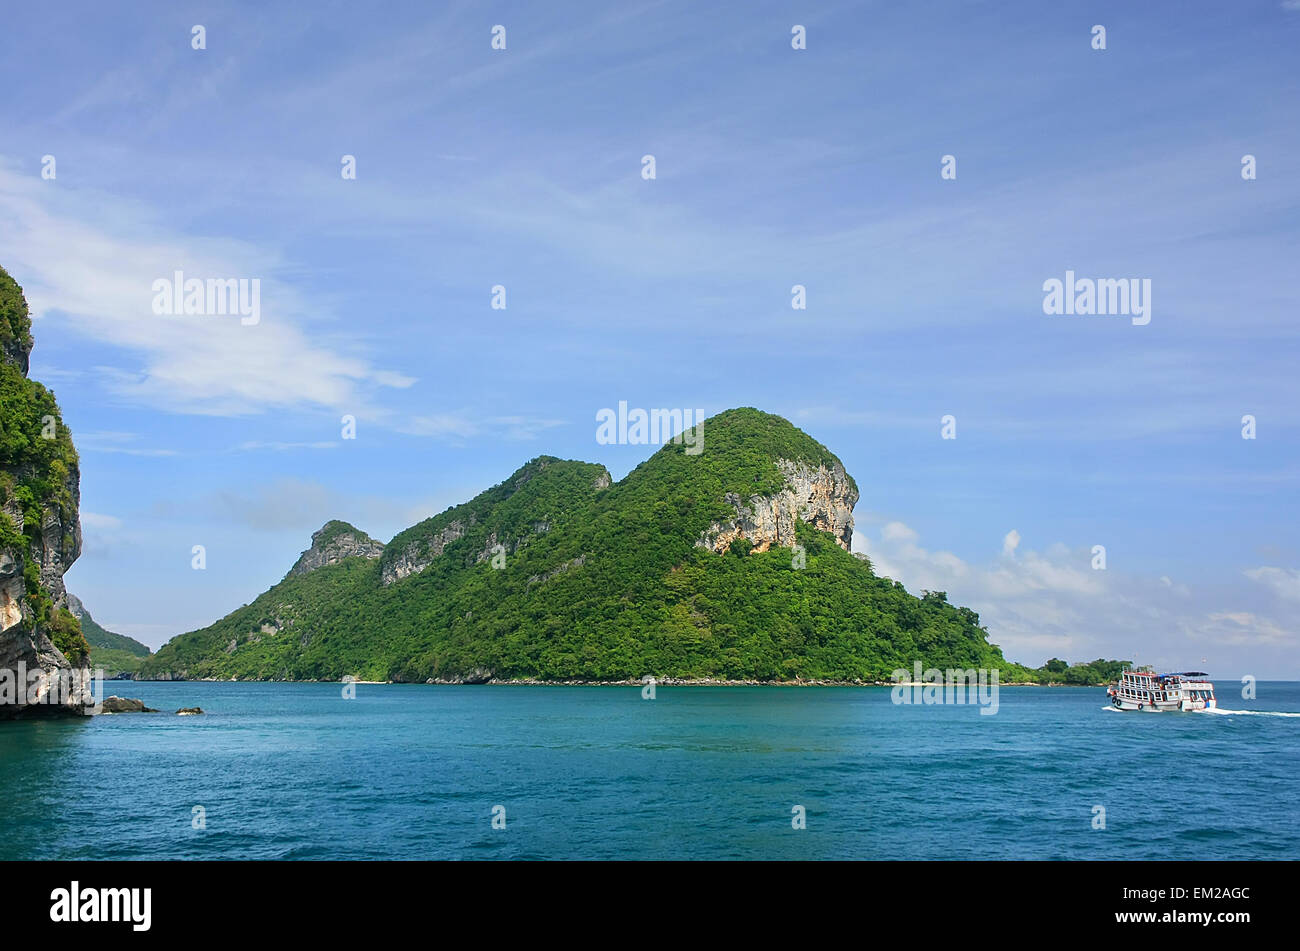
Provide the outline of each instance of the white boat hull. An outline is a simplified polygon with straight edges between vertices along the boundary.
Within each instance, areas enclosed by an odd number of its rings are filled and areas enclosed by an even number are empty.
[[[1172,700],[1140,701],[1118,696],[1112,696],[1112,705],[1119,710],[1142,712],[1191,712],[1216,708],[1217,704],[1215,699],[1201,700],[1184,699]]]

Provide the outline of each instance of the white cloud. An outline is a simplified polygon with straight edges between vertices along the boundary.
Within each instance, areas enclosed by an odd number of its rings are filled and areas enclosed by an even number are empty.
[[[1243,573],[1253,580],[1265,585],[1281,598],[1300,601],[1300,570],[1265,566],[1247,570]]]
[[[91,528],[99,530],[112,530],[121,527],[122,520],[114,516],[82,510],[79,514],[83,528]]]
[[[967,605],[979,613],[992,642],[1000,645],[1008,659],[1036,666],[1055,654],[1073,662],[1101,656],[1178,667],[1205,662],[1212,667],[1247,663],[1274,676],[1295,674],[1294,652],[1300,620],[1295,609],[1300,577],[1288,569],[1258,568],[1245,573],[1278,597],[1272,604],[1260,604],[1259,591],[1242,584],[1211,589],[1179,583],[1168,575],[1148,577],[1091,568],[1090,548],[1053,545],[1043,551],[1021,550],[1019,533],[1013,530],[1004,538],[1000,558],[991,556],[987,564],[970,563],[950,552],[929,550],[921,545],[919,533],[900,521],[886,523],[877,542],[863,532],[855,532],[853,548],[869,555],[878,574],[903,582],[914,594],[924,589],[946,591],[951,602]]]
[[[179,455],[176,450],[154,446],[143,446],[138,444],[141,439],[140,435],[135,433],[104,431],[93,431],[84,433],[78,433],[75,437],[75,443],[80,453],[99,453],[118,454],[145,457],[167,457]]]
[[[293,407],[325,407],[357,413],[367,410],[372,390],[381,387],[409,387],[415,380],[394,371],[376,368],[355,353],[355,341],[326,339],[313,325],[320,308],[278,275],[288,269],[275,251],[246,242],[181,234],[142,207],[15,172],[0,163],[0,214],[8,225],[0,231],[0,259],[24,288],[36,319],[57,319],[79,334],[130,353],[134,366],[104,368],[100,378],[114,394],[131,401],[176,412],[215,415],[243,415]],[[261,280],[261,322],[247,327],[234,317],[163,317],[152,313],[153,282],[180,270],[193,277],[254,278]]]
[[[897,521],[886,523],[881,532],[882,539],[888,542],[898,541],[913,542],[919,537],[916,532],[904,523]]]
[[[1273,621],[1250,612],[1218,612],[1209,614],[1202,624],[1189,630],[1192,636],[1213,641],[1217,643],[1225,642],[1235,645],[1274,644],[1293,644],[1296,639],[1295,634],[1284,629]]]

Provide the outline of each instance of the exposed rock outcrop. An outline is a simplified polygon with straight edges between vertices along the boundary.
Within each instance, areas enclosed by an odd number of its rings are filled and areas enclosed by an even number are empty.
[[[494,679],[495,671],[485,668],[477,667],[464,674],[456,674],[445,677],[429,678],[425,683],[432,684],[455,685],[478,685],[485,684]]]
[[[421,571],[443,552],[447,545],[463,537],[467,526],[459,520],[454,520],[431,537],[416,539],[399,551],[390,554],[383,566],[381,573],[382,584],[387,585]]]
[[[288,576],[304,574],[325,566],[335,564],[347,558],[358,557],[377,560],[384,552],[383,544],[346,522],[331,520],[313,534],[311,546],[303,552],[289,572]]]
[[[68,609],[80,622],[86,614],[84,603],[76,596],[67,591],[65,595]]]
[[[541,574],[530,576],[528,580],[528,586],[543,583],[573,568],[581,567],[586,562],[586,555],[581,555],[562,563],[554,568]]]
[[[518,537],[503,539],[498,537],[498,532],[490,532],[485,540],[485,547],[475,557],[476,564],[491,559],[500,554],[506,554],[513,555],[528,544],[531,539],[537,536],[545,534],[550,531],[551,524],[543,519],[535,522]]]
[[[76,453],[52,396],[42,385],[26,379],[32,342],[26,302],[17,283],[0,268],[0,376],[7,417],[4,443],[0,452],[0,718],[93,713],[87,643],[82,636],[78,619],[70,612],[62,575],[81,553],[82,537],[78,515],[79,471]]]
[[[765,551],[772,546],[791,547],[796,543],[796,522],[801,520],[820,530],[833,534],[840,547],[847,551],[851,549],[853,526],[853,509],[858,499],[858,492],[842,465],[812,467],[806,462],[781,459],[775,462],[785,481],[784,489],[773,495],[754,495],[745,500],[733,493],[727,493],[726,501],[736,509],[736,519],[711,524],[695,544],[718,553],[725,552],[738,537],[750,542],[756,551]]]

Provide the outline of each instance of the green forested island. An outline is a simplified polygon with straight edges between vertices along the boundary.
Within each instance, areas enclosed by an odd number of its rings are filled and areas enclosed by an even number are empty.
[[[1101,683],[1118,676],[1119,661],[1029,670],[1004,658],[972,610],[949,603],[944,592],[909,593],[898,582],[876,575],[869,560],[848,551],[857,486],[831,451],[781,418],[744,407],[704,421],[701,452],[688,443],[670,442],[616,484],[602,466],[541,456],[483,494],[401,532],[385,545],[343,521],[327,522],[280,584],[212,625],[177,637],[139,665],[140,678],[391,680],[401,682],[482,682],[487,680],[616,681],[640,678],[879,682],[920,660],[925,667],[997,668],[1003,682]]]

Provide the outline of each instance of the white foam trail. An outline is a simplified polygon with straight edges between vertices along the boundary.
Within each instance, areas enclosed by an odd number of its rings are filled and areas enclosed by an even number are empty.
[[[1243,710],[1231,710],[1219,708],[1198,710],[1188,712],[1219,715],[1267,716],[1289,718],[1300,718],[1300,712],[1261,711]],[[1101,709],[1116,712],[1126,712],[1112,705],[1106,705]]]

